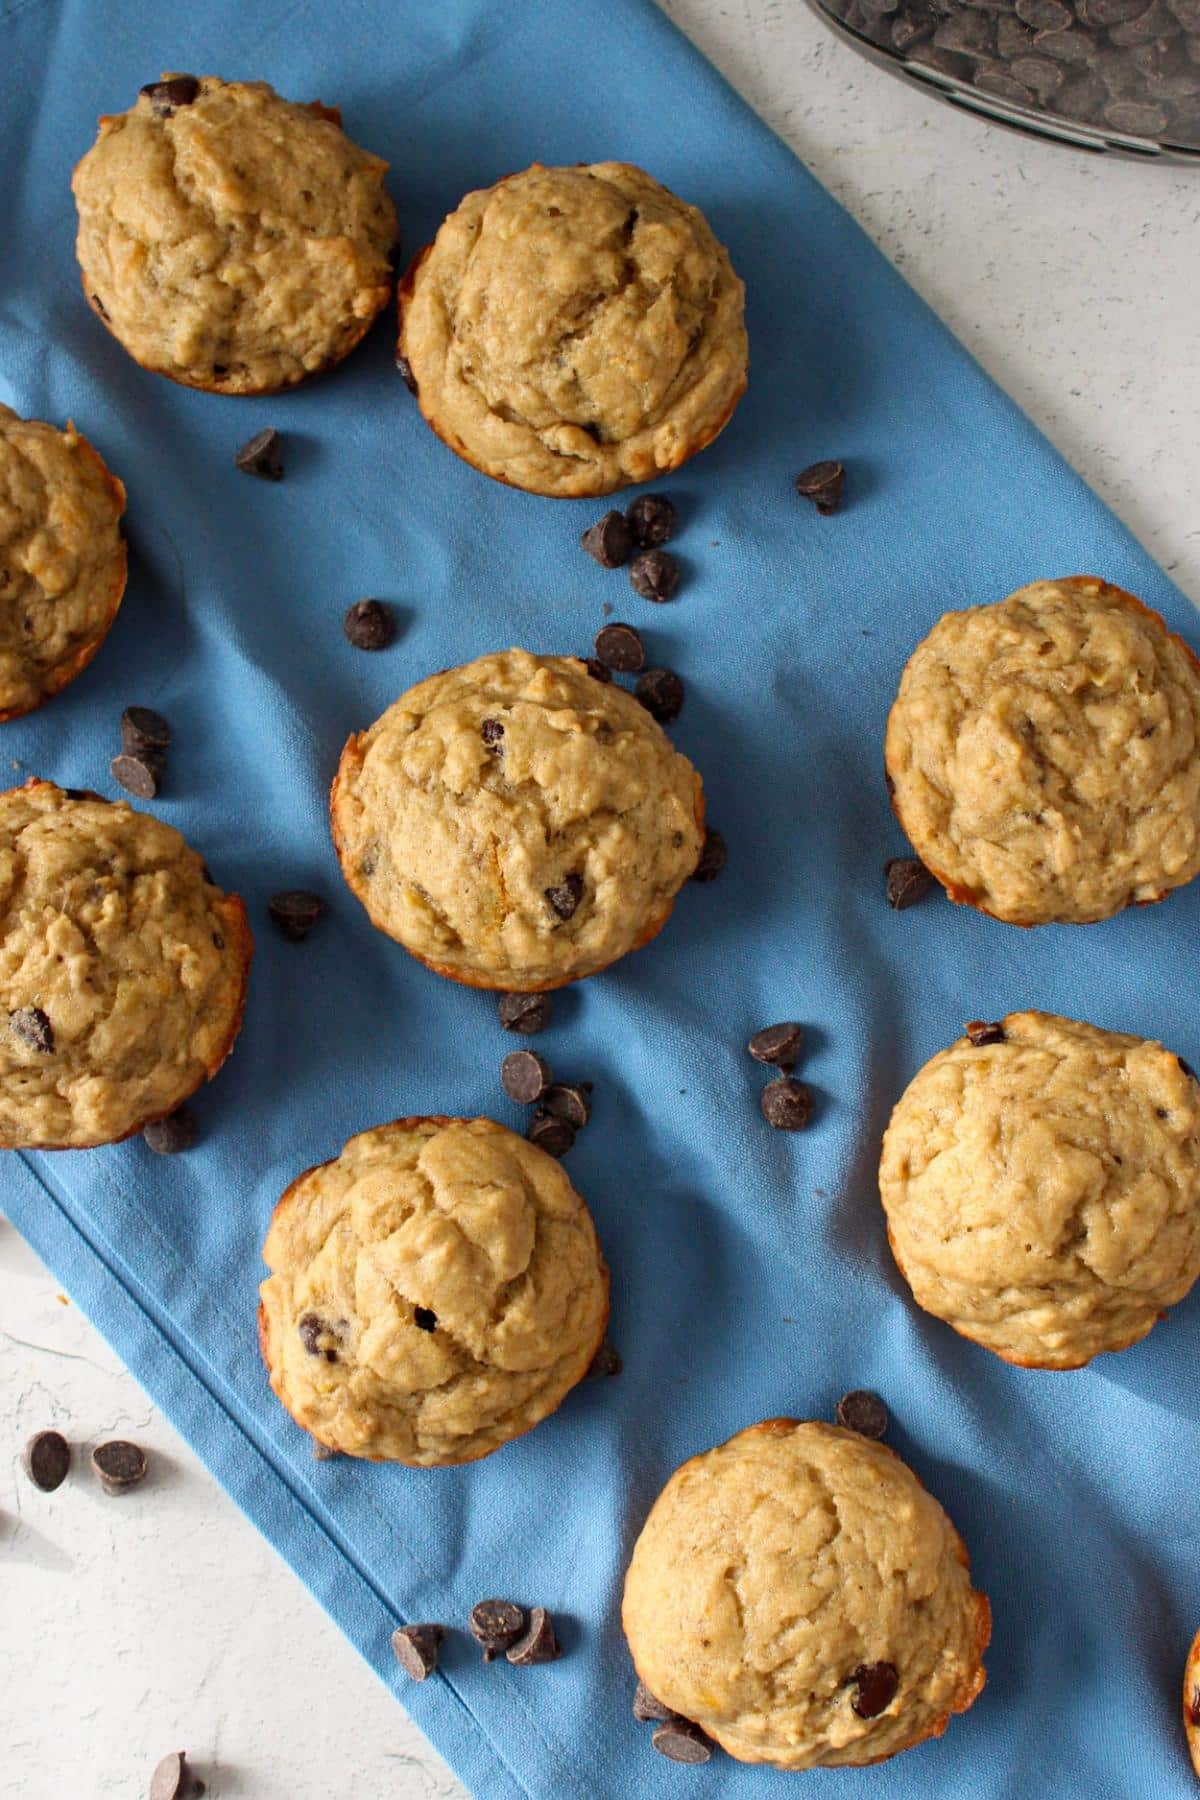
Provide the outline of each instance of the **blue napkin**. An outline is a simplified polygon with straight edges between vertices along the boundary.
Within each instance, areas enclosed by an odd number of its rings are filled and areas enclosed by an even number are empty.
[[[247,900],[259,939],[245,1026],[231,1063],[197,1101],[203,1141],[170,1162],[142,1145],[5,1159],[4,1202],[11,1217],[222,1481],[479,1796],[574,1800],[778,1794],[779,1777],[717,1757],[698,1774],[663,1764],[629,1714],[632,1678],[617,1619],[623,1564],[653,1496],[678,1462],[765,1415],[827,1416],[849,1386],[877,1388],[893,1410],[892,1442],[950,1510],[995,1610],[987,1691],[945,1738],[879,1769],[824,1776],[822,1794],[975,1799],[1177,1795],[1189,1779],[1177,1713],[1182,1658],[1200,1615],[1194,1515],[1200,1306],[1186,1303],[1142,1345],[1073,1375],[1011,1370],[916,1310],[889,1257],[874,1181],[880,1132],[905,1081],[970,1018],[1033,1005],[1160,1038],[1200,1066],[1194,981],[1200,886],[1092,928],[1018,932],[935,898],[898,916],[884,904],[881,864],[902,849],[880,771],[884,720],[905,656],[942,610],[1000,597],[1032,578],[1093,571],[1133,590],[1197,639],[1196,621],[1177,592],[787,151],[645,0],[448,0],[399,8],[382,0],[161,1],[0,0],[0,398],[30,416],[77,420],[128,485],[132,577],[119,622],[92,668],[43,712],[0,729],[12,770],[115,793],[108,771],[124,704],[159,707],[176,733],[168,787],[155,806]],[[411,1112],[485,1113],[522,1128],[496,1077],[506,1048],[492,999],[437,980],[371,927],[340,881],[326,826],[326,795],[342,742],[422,674],[503,645],[586,653],[607,606],[645,631],[652,659],[681,671],[689,692],[674,738],[702,770],[730,863],[717,884],[686,889],[658,942],[557,1001],[543,1048],[562,1075],[595,1081],[595,1116],[567,1164],[595,1216],[612,1272],[620,1379],[586,1384],[534,1433],[479,1465],[432,1473],[314,1458],[268,1391],[254,1339],[259,1247],[272,1206],[289,1179],[366,1126]],[[126,108],[142,82],[179,68],[270,79],[284,95],[340,103],[351,135],[387,158],[409,253],[466,191],[529,163],[630,158],[703,207],[748,285],[750,392],[718,444],[662,486],[679,504],[684,585],[674,604],[652,608],[578,550],[579,533],[603,507],[537,499],[487,483],[432,438],[395,372],[387,324],[335,375],[287,397],[243,402],[188,392],[137,370],[82,303],[68,177],[101,112]],[[566,1654],[547,1668],[484,1667],[460,1630],[423,1687],[397,1671],[388,1636],[405,1619],[455,1623],[489,1593],[549,1606]],[[771,1132],[756,1110],[763,1074],[743,1050],[750,1031],[783,1016],[806,1022],[815,1121],[798,1137]],[[284,942],[265,920],[271,891],[303,884],[326,894],[331,912],[305,946]],[[394,649],[368,657],[343,642],[342,611],[365,594],[391,603],[404,627]],[[797,468],[832,455],[849,468],[846,508],[825,519],[791,490]],[[234,471],[234,447],[268,423],[284,433],[287,479],[272,487]]]

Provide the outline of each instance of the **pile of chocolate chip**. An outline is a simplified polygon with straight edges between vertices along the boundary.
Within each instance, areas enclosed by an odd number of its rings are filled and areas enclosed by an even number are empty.
[[[980,93],[1081,124],[1142,139],[1200,148],[1200,0],[821,0],[828,11],[869,42],[976,88]]]
[[[502,1654],[513,1667],[529,1667],[557,1660],[561,1652],[550,1613],[538,1605],[528,1611],[511,1600],[495,1598],[482,1600],[473,1607],[468,1620],[470,1632],[482,1649],[484,1663],[491,1663]],[[439,1623],[426,1622],[403,1625],[392,1634],[392,1649],[402,1669],[413,1681],[424,1681],[434,1672],[448,1628]]]
[[[506,1055],[501,1065],[501,1083],[507,1096],[520,1105],[533,1107],[532,1119],[526,1134],[528,1140],[555,1157],[561,1158],[572,1148],[577,1134],[590,1121],[593,1084],[588,1081],[577,1083],[555,1082],[547,1059],[532,1050],[518,1049]],[[515,1025],[508,1028],[529,1032],[529,1025]]]
[[[131,1441],[115,1439],[95,1444],[89,1459],[92,1472],[107,1495],[118,1496],[139,1485],[147,1475],[148,1463],[145,1451]],[[62,1433],[50,1428],[37,1432],[26,1444],[22,1457],[22,1465],[31,1483],[43,1493],[54,1492],[66,1479],[72,1463],[72,1446]]]

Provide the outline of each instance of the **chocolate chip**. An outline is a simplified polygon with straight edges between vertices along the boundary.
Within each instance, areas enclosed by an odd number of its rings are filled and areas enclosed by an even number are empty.
[[[155,798],[164,765],[162,757],[149,751],[137,756],[123,753],[113,758],[110,765],[110,772],[114,780],[126,791],[143,800]]]
[[[1189,1723],[1193,1726],[1200,1726],[1200,1685],[1192,1689],[1188,1702],[1188,1713]]]
[[[1014,9],[1017,16],[1025,25],[1040,31],[1065,29],[1072,23],[1070,8],[1061,0],[1015,0]]]
[[[141,86],[139,93],[150,100],[153,111],[160,116],[169,117],[174,109],[188,106],[194,102],[200,91],[200,81],[190,74],[182,74]]]
[[[800,1024],[793,1022],[780,1022],[761,1029],[748,1040],[747,1049],[751,1057],[762,1063],[775,1066],[785,1071],[793,1069],[800,1057],[803,1043],[803,1030]]]
[[[1141,16],[1148,10],[1149,0],[1076,0],[1076,9],[1081,22],[1096,29],[1104,29],[1126,23]]]
[[[623,1371],[623,1360],[612,1344],[605,1338],[592,1360],[585,1374],[585,1379],[600,1379],[618,1376]]]
[[[1193,1068],[1186,1060],[1181,1057],[1177,1057],[1177,1063],[1184,1075],[1194,1081],[1200,1081],[1200,1079]]]
[[[966,1024],[964,1028],[965,1034],[973,1046],[980,1047],[1005,1041],[1006,1036],[1002,1023],[974,1020]]]
[[[389,646],[395,638],[395,623],[389,608],[377,599],[368,598],[352,603],[344,616],[343,627],[346,638],[356,648],[366,651],[379,651]]]
[[[813,500],[819,514],[828,515],[837,511],[842,502],[845,486],[845,469],[843,464],[836,460],[825,460],[809,465],[795,477],[796,492],[802,497]]]
[[[680,583],[680,567],[671,552],[659,549],[647,549],[635,556],[630,566],[630,582],[635,591],[644,598],[657,603],[669,601],[677,591]]]
[[[112,1440],[96,1446],[91,1453],[91,1465],[106,1495],[116,1496],[139,1484],[147,1474],[147,1459],[145,1453],[138,1445],[126,1440]]]
[[[241,445],[235,453],[234,459],[236,467],[243,472],[265,480],[280,481],[284,473],[282,458],[280,433],[274,428],[265,428]]]
[[[267,903],[269,917],[283,935],[292,942],[300,942],[307,938],[325,910],[325,902],[319,895],[307,890],[282,890],[272,894]]]
[[[205,1784],[194,1773],[188,1765],[185,1752],[171,1752],[161,1759],[152,1775],[148,1800],[199,1800],[205,1791]]]
[[[711,826],[706,831],[699,859],[691,877],[694,882],[708,883],[716,879],[724,870],[727,860],[727,846],[721,833]]]
[[[168,1115],[147,1125],[142,1134],[146,1147],[157,1154],[170,1155],[188,1151],[196,1141],[198,1133],[197,1121],[190,1108],[184,1104]]]
[[[621,566],[628,561],[633,545],[632,531],[624,515],[615,509],[610,511],[582,534],[581,545],[603,568],[611,569]]]
[[[643,548],[658,548],[674,535],[677,525],[677,512],[673,503],[664,495],[644,495],[635,500],[626,510],[626,516],[634,541]]]
[[[1073,28],[1058,29],[1036,33],[1034,44],[1036,52],[1069,63],[1085,64],[1090,61],[1092,53],[1092,42],[1086,34]]]
[[[63,788],[62,792],[67,798],[75,801],[90,800],[106,803],[104,796],[90,789],[74,788]]]
[[[70,1444],[61,1433],[53,1429],[45,1429],[35,1434],[26,1444],[22,1457],[23,1466],[30,1481],[40,1490],[47,1493],[55,1491],[65,1479],[69,1469],[71,1458]]]
[[[312,1445],[312,1453],[313,1459],[319,1461],[335,1459],[340,1453],[314,1437]]]
[[[505,728],[502,722],[493,718],[484,718],[480,726],[480,733],[482,741],[491,748],[499,744],[505,734]]]
[[[895,910],[903,910],[915,904],[928,893],[933,884],[933,879],[919,859],[908,857],[900,857],[888,860],[884,865],[886,894],[889,905]]]
[[[1109,102],[1103,109],[1104,121],[1113,128],[1125,134],[1150,138],[1156,137],[1165,130],[1169,121],[1169,114],[1165,107],[1155,104],[1116,99]]]
[[[635,685],[635,697],[659,724],[669,724],[677,718],[682,708],[685,696],[684,682],[674,671],[661,668],[652,668],[642,672]]]
[[[415,396],[418,392],[418,385],[410,361],[402,353],[397,352],[395,358],[395,366],[410,393]]]
[[[639,1678],[633,1698],[632,1709],[634,1718],[640,1722],[656,1721],[660,1722],[677,1719],[681,1716],[660,1701]]]
[[[100,317],[106,322],[110,322],[110,316],[105,305],[101,299],[97,294],[93,293],[90,297],[93,305]]]
[[[530,1050],[516,1050],[506,1055],[501,1065],[500,1076],[505,1093],[518,1104],[531,1105],[540,1099],[549,1087],[552,1079],[550,1066],[544,1058]]]
[[[561,1158],[573,1147],[576,1133],[568,1122],[537,1109],[526,1134],[527,1140],[554,1158]]]
[[[506,1650],[506,1656],[509,1663],[519,1667],[538,1665],[555,1660],[560,1653],[552,1621],[545,1608],[535,1606],[531,1611],[528,1626],[524,1634]]]
[[[545,890],[545,896],[554,912],[563,920],[569,920],[575,913],[583,894],[583,879],[578,873],[572,872],[565,876],[560,885]]]
[[[123,751],[130,756],[161,755],[169,747],[171,740],[171,729],[167,720],[155,710],[140,706],[129,706],[122,712],[120,723],[120,737]]]
[[[499,1022],[504,1029],[523,1035],[533,1035],[545,1029],[550,1023],[552,1015],[552,1002],[549,994],[535,993],[510,993],[501,995],[498,1004]]]
[[[1156,39],[1164,39],[1176,35],[1181,29],[1180,24],[1162,0],[1151,0],[1151,4],[1141,9],[1136,16],[1109,29],[1109,41],[1113,46],[1125,47],[1146,44]]]
[[[546,1088],[540,1097],[543,1110],[552,1116],[564,1120],[577,1132],[588,1124],[591,1114],[591,1103],[588,1093],[582,1085],[556,1083]]]
[[[767,1083],[760,1097],[760,1111],[769,1124],[777,1130],[796,1131],[803,1130],[808,1123],[811,1110],[811,1095],[806,1087],[786,1074]]]
[[[1034,94],[1008,72],[999,68],[977,69],[973,85],[981,92],[1023,106],[1031,106],[1034,101]]]
[[[425,1623],[407,1625],[399,1628],[392,1634],[391,1643],[396,1658],[405,1673],[415,1681],[425,1681],[436,1667],[439,1648],[445,1636],[445,1628],[438,1624]]]
[[[620,673],[638,673],[645,666],[645,649],[639,634],[631,625],[615,622],[605,626],[597,633],[594,643],[595,657],[610,670]]]
[[[611,684],[613,679],[612,671],[607,667],[596,657],[583,658],[586,671],[590,676],[603,684]]]
[[[328,1362],[335,1363],[339,1360],[335,1344],[337,1333],[315,1312],[307,1311],[297,1320],[297,1330],[304,1348],[309,1355],[323,1355]]]
[[[509,1600],[489,1599],[478,1603],[472,1608],[468,1622],[471,1633],[483,1648],[483,1660],[488,1663],[510,1646],[525,1631],[526,1619],[524,1609]]]
[[[414,1309],[414,1322],[417,1328],[425,1332],[433,1332],[437,1326],[437,1315],[433,1310],[417,1305]]]
[[[888,1424],[887,1409],[877,1395],[867,1390],[852,1390],[841,1397],[836,1406],[836,1420],[838,1425],[871,1439],[879,1440],[884,1437]]]
[[[936,20],[932,13],[914,12],[903,13],[891,21],[889,34],[892,47],[902,55],[931,37],[935,28]]]
[[[1011,72],[1014,78],[1043,102],[1048,101],[1063,84],[1065,78],[1062,66],[1048,59],[1033,55],[1016,57],[1011,64]]]
[[[861,1718],[868,1719],[876,1717],[888,1707],[898,1690],[898,1671],[893,1663],[882,1661],[869,1664],[859,1664],[850,1678],[859,1690],[851,1703],[854,1711]]]
[[[1103,83],[1090,69],[1077,79],[1067,83],[1054,101],[1055,112],[1080,123],[1089,123],[1096,119],[1108,96]]]
[[[12,1011],[9,1016],[10,1030],[19,1040],[38,1053],[51,1055],[55,1047],[54,1031],[48,1016],[39,1006],[29,1006]]]
[[[695,1765],[706,1763],[712,1756],[712,1743],[700,1727],[681,1717],[675,1716],[656,1726],[651,1738],[652,1747],[661,1755],[674,1762]]]

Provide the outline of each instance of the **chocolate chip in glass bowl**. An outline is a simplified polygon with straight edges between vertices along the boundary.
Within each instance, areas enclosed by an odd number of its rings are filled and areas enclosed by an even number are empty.
[[[895,910],[903,910],[917,903],[929,892],[933,885],[933,878],[917,858],[891,858],[885,865],[885,884],[888,903]]]
[[[185,1751],[170,1752],[160,1760],[152,1774],[149,1792],[149,1800],[199,1800],[205,1792],[205,1784],[189,1766]]]
[[[55,1047],[54,1031],[49,1016],[38,1006],[28,1006],[12,1011],[9,1016],[9,1028],[14,1036],[32,1050],[40,1054],[52,1054]]]
[[[651,1736],[651,1744],[659,1754],[674,1762],[696,1765],[708,1762],[712,1754],[712,1742],[699,1726],[677,1715],[657,1725]]]
[[[497,1007],[499,1022],[504,1029],[523,1035],[533,1035],[545,1029],[550,1024],[552,1015],[552,1000],[548,993],[508,993],[500,996]]]
[[[635,591],[644,598],[656,603],[668,602],[679,589],[681,574],[679,564],[670,552],[656,548],[641,551],[630,564],[630,582]]]
[[[858,1690],[851,1702],[854,1712],[863,1719],[872,1719],[885,1711],[895,1696],[899,1685],[898,1672],[894,1664],[885,1661],[860,1665],[852,1673],[851,1680]]]
[[[1028,27],[1041,31],[1061,30],[1070,26],[1072,22],[1070,7],[1061,0],[1014,0],[1014,11],[1018,19]]]
[[[965,1035],[973,1046],[980,1047],[1006,1041],[1006,1036],[1002,1023],[976,1020],[967,1023],[964,1028]]]
[[[681,712],[685,696],[684,682],[674,671],[661,668],[651,668],[642,673],[635,684],[634,695],[657,722],[664,725],[674,722]]]
[[[605,569],[613,569],[624,565],[629,559],[633,546],[633,537],[629,523],[623,513],[612,509],[583,533],[580,541],[584,550]]]
[[[549,1063],[534,1051],[523,1049],[507,1053],[501,1065],[501,1083],[506,1094],[518,1104],[531,1105],[540,1100],[550,1087],[552,1075]]]
[[[634,540],[641,548],[658,548],[674,535],[677,525],[677,512],[675,506],[666,496],[649,494],[640,497],[627,508],[626,517]]]
[[[293,942],[300,942],[307,938],[325,911],[325,902],[320,896],[308,890],[281,890],[272,895],[267,902],[268,915],[284,937]]]
[[[645,650],[641,637],[631,625],[614,621],[601,628],[594,641],[595,656],[608,670],[618,673],[638,674],[645,666]]]
[[[344,614],[343,629],[347,640],[357,649],[373,652],[386,648],[395,640],[396,628],[390,609],[378,599],[366,598],[353,603]]]
[[[552,909],[560,919],[565,921],[571,919],[577,909],[583,894],[583,878],[576,871],[565,876],[560,885],[545,890],[545,896]]]
[[[170,1155],[182,1153],[193,1147],[197,1139],[198,1127],[194,1113],[185,1103],[163,1118],[152,1122],[143,1127],[142,1138],[148,1149],[158,1155]]]
[[[727,862],[727,847],[722,834],[715,828],[709,827],[706,831],[704,841],[699,859],[691,877],[692,880],[703,884],[715,880],[723,871]]]
[[[394,1654],[401,1667],[410,1678],[418,1682],[426,1680],[436,1667],[439,1649],[445,1635],[445,1627],[434,1623],[421,1623],[402,1626],[392,1633],[391,1642]]]
[[[767,1123],[777,1130],[799,1131],[807,1126],[811,1112],[811,1094],[805,1086],[790,1076],[782,1075],[767,1084],[760,1097],[760,1110]]]
[[[872,1392],[865,1390],[852,1390],[842,1396],[836,1406],[836,1421],[839,1426],[874,1440],[880,1440],[885,1436],[888,1424],[888,1412],[882,1400]]]
[[[91,1454],[91,1466],[100,1481],[103,1491],[110,1496],[117,1496],[140,1484],[145,1477],[148,1465],[145,1452],[138,1445],[126,1440],[112,1440],[95,1446]]]
[[[22,1465],[29,1479],[40,1491],[48,1493],[55,1491],[66,1478],[71,1463],[71,1448],[63,1434],[53,1429],[45,1429],[36,1433],[27,1443],[22,1454]]]
[[[802,1025],[789,1021],[774,1024],[763,1028],[751,1036],[747,1044],[748,1054],[757,1061],[788,1071],[794,1068],[800,1057],[804,1036]]]
[[[1069,81],[1051,103],[1055,112],[1078,123],[1092,123],[1096,121],[1107,99],[1107,91],[1103,83],[1093,71],[1089,70],[1076,79]]]
[[[482,1648],[484,1662],[491,1662],[521,1636],[527,1626],[525,1610],[515,1603],[502,1599],[485,1599],[472,1608],[468,1622],[470,1631]]]
[[[814,503],[819,514],[828,516],[836,512],[842,503],[845,487],[845,467],[840,461],[827,459],[808,466],[795,477],[795,487],[798,494]]]
[[[278,482],[283,479],[284,472],[280,433],[274,428],[265,428],[240,446],[234,454],[235,465],[240,471],[261,479]]]
[[[1121,99],[1115,99],[1108,102],[1103,109],[1104,122],[1120,133],[1141,137],[1152,138],[1161,135],[1166,129],[1169,122],[1169,113],[1166,107],[1158,104]]]

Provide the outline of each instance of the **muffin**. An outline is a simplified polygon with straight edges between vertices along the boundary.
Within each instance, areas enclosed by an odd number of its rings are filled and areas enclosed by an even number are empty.
[[[349,738],[330,798],[333,835],[343,874],[376,925],[434,971],[469,986],[510,991],[546,990],[596,972],[651,939],[664,924],[680,886],[695,870],[703,843],[703,795],[700,777],[638,701],[617,685],[601,683],[574,657],[540,657],[515,648],[433,675],[406,692],[365,732]]]
[[[1188,1751],[1196,1773],[1200,1776],[1200,1632],[1198,1632],[1191,1645],[1185,1666],[1183,1689],[1183,1720]]]
[[[388,164],[349,141],[335,109],[284,101],[264,82],[234,82],[176,74],[144,87],[128,112],[101,118],[98,140],[77,165],[72,182],[80,217],[76,249],[86,296],[98,315],[138,364],[188,386],[231,394],[264,394],[288,388],[338,363],[356,346],[389,299],[396,218],[382,181]]]
[[[895,810],[918,855],[951,896],[1012,924],[1104,920],[1129,904],[1156,901],[1200,872],[1200,663],[1190,648],[1134,597],[1093,577],[1034,582],[1001,602],[945,614],[910,657],[888,720],[885,761]]]
[[[84,1148],[119,1140],[172,1111],[221,1066],[233,1045],[241,1022],[252,943],[243,902],[215,887],[200,857],[172,827],[129,807],[34,780],[0,795],[0,1148]]]
[[[622,1621],[638,1676],[658,1701],[696,1723],[738,1760],[795,1770],[876,1763],[944,1731],[951,1714],[967,1710],[985,1684],[982,1656],[990,1636],[989,1602],[971,1587],[967,1552],[944,1511],[901,1460],[880,1443],[826,1423],[773,1419],[749,1428],[677,1469],[655,1503],[633,1551],[625,1583]]]
[[[917,1073],[897,1104],[884,1139],[879,1183],[893,1254],[919,1305],[1010,1363],[1067,1370],[1136,1342],[1189,1290],[1200,1271],[1200,1085],[1186,1063],[1157,1043],[1039,1012],[1023,1012],[993,1024],[978,1023]]]
[[[272,1388],[294,1420],[328,1448],[362,1458],[430,1467],[460,1464],[485,1456],[546,1418],[587,1371],[602,1340],[608,1313],[608,1275],[588,1210],[556,1160],[490,1119],[405,1118],[353,1136],[336,1158],[301,1174],[286,1191],[274,1211],[262,1253],[272,1275],[260,1286],[259,1337]]]
[[[23,419],[7,406],[0,405],[0,722],[27,713],[66,686],[95,656],[118,611],[126,583],[126,549],[118,526],[125,506],[125,489],[70,421],[64,431],[41,421]]]
[[[533,167],[468,195],[410,267],[399,290],[399,356],[426,421],[460,457],[493,478],[534,493],[555,497],[595,497],[674,469],[712,441],[727,423],[746,385],[748,349],[743,317],[744,288],[702,214],[631,164],[608,162],[561,168]]]

